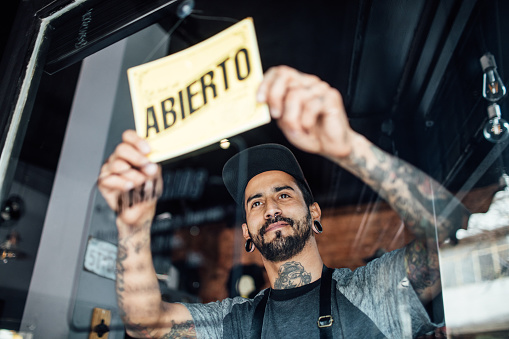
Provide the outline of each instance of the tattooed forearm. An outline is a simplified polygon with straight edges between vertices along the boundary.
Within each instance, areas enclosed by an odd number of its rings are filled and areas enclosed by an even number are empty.
[[[407,275],[414,289],[423,303],[429,301],[440,289],[440,278],[438,260],[438,249],[437,242],[441,243],[451,236],[457,230],[465,225],[470,214],[466,208],[450,193],[438,183],[421,171],[400,159],[384,152],[363,138],[359,138],[357,146],[347,158],[335,159],[339,164],[357,176],[384,198],[400,216],[409,230],[415,235],[416,241],[407,246],[406,255]]]
[[[116,285],[117,301],[119,308],[121,318],[125,318],[126,314],[124,310],[125,308],[123,296],[124,286],[124,278],[125,268],[123,263],[127,257],[127,251],[125,247],[121,244],[118,245],[116,268]]]
[[[122,230],[122,234],[119,234],[119,241],[127,242],[132,240],[135,237],[141,234],[145,235],[142,240],[147,241],[149,240],[150,230],[152,223],[152,219],[147,219],[140,224],[142,225],[136,225],[124,224],[118,221],[119,228]]]
[[[355,174],[375,190],[394,208],[417,238],[427,238],[435,235],[435,226],[439,241],[443,241],[449,237],[452,232],[460,228],[468,218],[469,213],[453,195],[424,173],[407,163],[382,151],[375,146],[371,144],[368,154],[357,154],[353,152],[348,161],[341,164]]]
[[[142,327],[148,322],[157,321],[160,315],[161,295],[158,282],[153,269],[150,248],[150,228],[151,222],[148,220],[141,225],[131,225],[121,224],[122,232],[119,232],[118,248],[116,266],[116,287],[117,301],[120,311],[120,315],[124,322],[130,329],[130,331],[140,336],[145,337],[145,331],[150,329],[150,327]]]
[[[116,290],[119,312],[127,331],[131,336],[145,338],[195,338],[194,323],[190,321],[192,317],[184,305],[166,303],[162,299],[160,288],[154,267],[150,245],[151,225],[153,213],[134,220],[132,224],[119,217],[117,218],[118,238],[118,250],[116,268]]]
[[[278,276],[275,281],[274,286],[275,289],[287,289],[302,286],[311,283],[311,274],[305,271],[301,263],[293,261],[284,264],[280,267],[278,272]]]
[[[176,323],[172,321],[172,326],[171,331],[162,337],[164,339],[187,339],[196,338],[195,326],[193,321],[187,321],[183,323]]]
[[[150,242],[149,236],[143,236],[139,239],[133,241],[134,235],[140,232],[144,228],[150,228],[150,222],[146,222],[143,226],[133,229],[128,236],[119,239],[119,242],[117,248],[116,273],[116,278],[117,294],[125,291],[125,274],[129,269],[125,264],[129,254],[129,248],[133,247],[135,253],[139,254],[141,249],[145,246],[149,246]],[[146,268],[146,265],[141,265],[139,264],[135,267],[140,271]]]

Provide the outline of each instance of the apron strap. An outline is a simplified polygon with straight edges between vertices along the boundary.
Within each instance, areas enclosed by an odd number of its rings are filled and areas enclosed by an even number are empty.
[[[320,288],[320,314],[318,319],[317,324],[320,330],[320,339],[332,339],[333,337],[332,327],[333,321],[331,306],[331,286],[333,269],[328,268],[324,265],[323,267]]]
[[[251,333],[250,339],[260,339],[263,325],[263,321],[265,309],[267,302],[270,290],[268,287],[265,291],[263,296],[261,300],[258,304],[255,310],[252,321],[250,333]]]

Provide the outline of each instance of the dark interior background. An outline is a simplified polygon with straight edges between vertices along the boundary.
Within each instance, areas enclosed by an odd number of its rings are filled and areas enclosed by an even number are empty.
[[[211,36],[237,21],[249,16],[254,18],[264,68],[284,64],[318,76],[342,92],[352,127],[386,151],[395,154],[419,167],[453,190],[496,183],[502,171],[502,158],[507,164],[507,154],[482,168],[477,177],[467,182],[494,146],[483,138],[482,128],[487,119],[487,101],[482,98],[482,72],[478,58],[488,51],[494,54],[503,80],[509,54],[508,45],[502,42],[509,31],[509,22],[503,19],[509,12],[509,3],[502,1],[411,1],[395,0],[373,1],[272,1],[266,0],[237,2],[229,0],[206,1],[197,0],[192,14],[175,29],[171,39],[169,54],[185,48]],[[43,73],[20,160],[55,171],[79,68],[77,63],[51,75]],[[369,198],[369,194],[360,195],[364,186],[342,170],[323,159],[296,151],[316,197],[326,208]],[[219,199],[229,205],[231,201],[219,179],[222,165],[236,151],[233,146],[227,153],[212,145],[205,153],[174,160],[165,165],[167,170],[190,169],[198,170],[206,164],[207,180],[203,182],[202,194],[188,199],[187,206],[197,207]],[[278,142],[287,144],[275,125],[271,124],[246,133],[242,136],[248,146],[264,142]],[[177,19],[172,12],[158,22],[167,30],[173,29]],[[503,117],[508,109],[504,100],[501,104]],[[330,187],[341,188],[331,193]]]

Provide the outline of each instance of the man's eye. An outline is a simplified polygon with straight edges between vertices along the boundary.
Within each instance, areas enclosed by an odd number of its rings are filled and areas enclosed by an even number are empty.
[[[280,198],[285,199],[285,198],[289,198],[290,196],[288,194],[284,193],[280,195]]]
[[[260,202],[256,201],[258,202],[254,202],[252,205],[252,207],[256,207],[260,205]]]

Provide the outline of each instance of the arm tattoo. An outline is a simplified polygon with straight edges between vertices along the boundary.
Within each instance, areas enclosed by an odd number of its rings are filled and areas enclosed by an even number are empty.
[[[164,339],[187,339],[196,338],[196,334],[194,322],[190,320],[183,323],[176,323],[172,320],[172,326],[171,331],[162,337]]]
[[[278,272],[278,276],[274,284],[275,289],[288,289],[305,285],[311,283],[311,274],[305,271],[301,263],[293,261],[284,264],[279,268]]]
[[[127,235],[120,237],[117,248],[116,273],[116,285],[117,303],[119,307],[119,314],[128,329],[136,333],[142,337],[149,338],[154,337],[150,331],[151,327],[144,326],[132,322],[132,315],[136,312],[141,312],[137,308],[133,309],[126,301],[132,294],[142,294],[153,295],[153,293],[161,293],[157,281],[143,284],[134,284],[125,276],[129,271],[131,275],[147,270],[147,267],[141,263],[136,264],[126,264],[126,261],[131,257],[139,255],[142,249],[150,245],[150,232],[145,232],[148,234],[139,233],[150,228],[151,222],[149,219],[140,226],[135,226],[129,225]],[[143,310],[148,314],[153,313],[157,320],[157,314],[156,310]]]
[[[383,197],[400,216],[409,230],[414,234],[417,240],[408,245],[406,251],[406,261],[408,277],[419,297],[426,292],[426,288],[435,285],[440,279],[437,242],[442,243],[466,223],[470,214],[466,208],[448,191],[424,173],[400,159],[384,152],[372,144],[370,150],[373,156],[358,155],[353,152],[348,161],[341,164],[347,169],[356,175]]]
[[[457,199],[431,178],[411,165],[395,157],[388,155],[372,144],[371,148],[375,161],[368,161],[365,157],[352,155],[350,164],[345,166],[380,194],[395,210],[405,222],[410,231],[418,238],[428,238],[438,236],[439,241],[443,242],[454,231],[460,228],[468,218],[469,213]]]
[[[427,248],[426,243],[421,240],[415,240],[406,247],[406,264],[408,277],[417,295],[420,296],[425,293],[427,288],[432,286],[440,281],[440,274],[437,247],[431,248]]]
[[[123,320],[126,317],[125,308],[123,297],[123,293],[125,289],[124,278],[125,268],[123,263],[127,257],[127,250],[123,244],[119,243],[118,248],[116,266],[116,285],[117,301],[119,308],[120,316]]]

